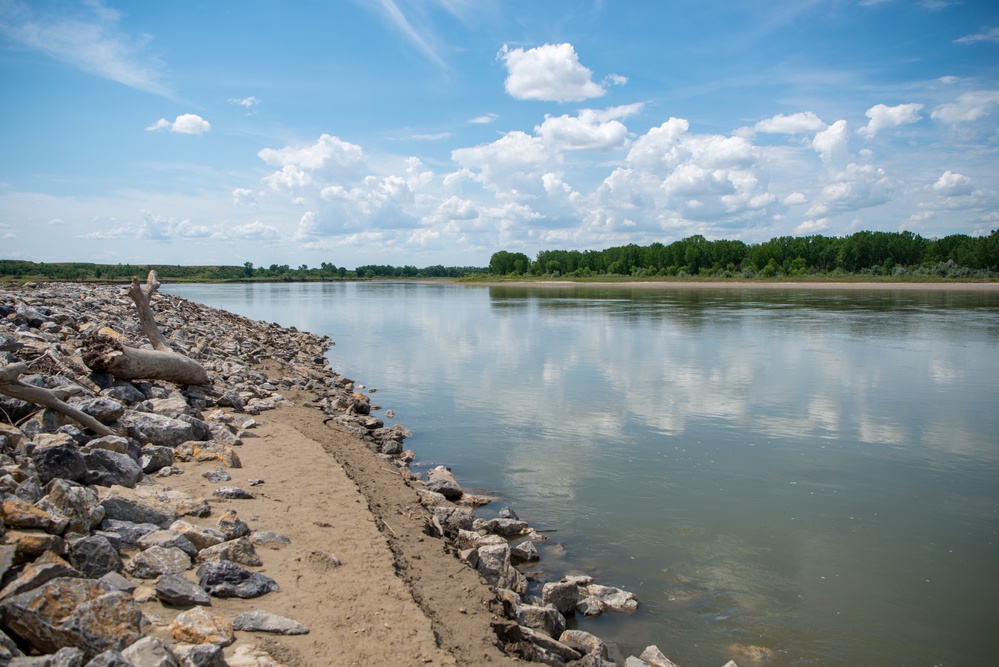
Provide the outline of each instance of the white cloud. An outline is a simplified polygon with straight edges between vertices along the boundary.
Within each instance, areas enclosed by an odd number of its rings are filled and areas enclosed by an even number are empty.
[[[961,94],[955,102],[938,106],[931,113],[932,119],[951,124],[975,121],[991,113],[999,103],[999,90],[981,90]]]
[[[605,151],[623,147],[627,141],[627,128],[617,120],[601,121],[601,114],[589,109],[584,109],[575,117],[564,115],[558,117],[546,116],[545,121],[539,126],[535,127],[535,132],[545,144],[564,151],[589,150],[598,150]]]
[[[199,116],[194,114],[183,114],[178,116],[173,122],[169,121],[164,118],[160,119],[146,128],[147,131],[156,131],[165,129],[175,133],[198,135],[202,135],[211,129],[210,123]]]
[[[824,186],[806,213],[809,216],[822,216],[830,212],[842,213],[876,206],[889,201],[894,185],[884,169],[869,165],[850,163],[845,169],[835,172]]]
[[[453,133],[444,131],[444,132],[425,134],[413,134],[410,138],[414,140],[431,141],[438,141],[450,138]]]
[[[755,125],[754,130],[760,133],[799,134],[811,134],[825,130],[829,126],[812,112],[802,112],[789,115],[778,114],[773,117],[760,121]]]
[[[592,81],[592,72],[580,63],[572,43],[548,44],[526,50],[520,48],[510,49],[505,45],[497,56],[505,63],[508,73],[505,85],[507,93],[518,99],[564,102],[584,100],[602,96],[606,91],[602,86]]]
[[[81,3],[77,6],[61,3],[51,8],[39,3],[30,3],[8,0],[0,12],[0,35],[24,47],[41,52],[77,69],[147,92],[169,97],[173,93],[163,81],[162,64],[158,57],[148,51],[147,47],[152,38],[148,35],[134,37],[119,30],[120,13],[106,7],[98,0]]]
[[[880,130],[892,128],[902,125],[918,122],[922,118],[918,113],[925,105],[914,103],[910,103],[890,107],[883,104],[876,105],[867,110],[865,115],[871,119],[867,126],[859,129],[858,133],[868,137],[874,137]]]
[[[541,174],[550,171],[550,167],[561,162],[561,157],[557,152],[549,150],[540,138],[532,136],[520,131],[512,131],[493,143],[451,151],[452,159],[465,170],[465,174],[497,193],[506,196],[519,196],[526,193],[537,193],[542,189]]]
[[[253,190],[245,188],[237,188],[232,190],[233,204],[238,205],[247,205],[251,206],[257,203]]]
[[[494,113],[487,114],[470,119],[468,122],[472,124],[488,124],[493,122],[498,119],[498,115]]]
[[[982,42],[988,42],[999,43],[999,27],[994,27],[982,33],[968,35],[955,40],[956,43],[961,44],[972,44]]]
[[[782,202],[786,206],[800,205],[805,203],[807,199],[804,193],[798,192],[793,192],[785,197]]]
[[[315,144],[298,148],[288,147],[277,149],[265,148],[258,152],[258,156],[268,164],[274,166],[294,166],[303,169],[314,170],[319,169],[330,163],[345,164],[357,163],[362,157],[361,147],[342,140],[338,137],[323,133]]]
[[[959,173],[954,173],[947,169],[932,186],[933,190],[948,197],[968,195],[972,194],[974,188],[974,184],[971,178]]]
[[[849,132],[847,122],[843,120],[838,120],[832,125],[815,135],[811,144],[826,163],[832,165],[842,164],[848,156],[848,148]]]
[[[816,234],[828,229],[829,229],[829,218],[820,218],[813,220],[806,220],[795,228],[796,233],[805,235],[812,234]]]
[[[281,233],[276,227],[257,221],[253,222],[236,226],[231,229],[228,236],[238,239],[262,241],[265,240],[277,240],[282,237]]]
[[[245,108],[250,109],[258,104],[261,101],[253,96],[249,96],[242,98],[230,98],[229,101],[230,103],[241,106]]]

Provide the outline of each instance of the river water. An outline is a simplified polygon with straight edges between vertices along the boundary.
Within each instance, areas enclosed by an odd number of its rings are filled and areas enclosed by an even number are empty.
[[[961,666],[995,664],[999,648],[999,292],[759,288],[495,287],[432,283],[373,282],[310,284],[168,285],[163,291],[251,317],[331,336],[337,344],[329,353],[332,368],[377,391],[371,398],[416,433],[406,444],[417,452],[417,465],[448,464],[464,487],[495,495],[502,501],[479,511],[483,517],[507,504],[537,528],[551,530],[535,575],[544,581],[577,571],[637,593],[639,612],[579,621],[579,626],[615,643],[628,655],[654,643],[682,667],[717,667],[734,657],[741,667],[776,665]],[[752,653],[770,655],[770,662],[753,662]]]

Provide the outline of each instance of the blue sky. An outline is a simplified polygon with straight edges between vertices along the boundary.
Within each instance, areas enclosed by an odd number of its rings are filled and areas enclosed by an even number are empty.
[[[597,249],[630,243],[669,242],[692,235],[757,242],[781,235],[845,235],[861,229],[911,230],[928,237],[990,233],[999,223],[999,4],[972,0],[676,0],[671,2],[432,0],[137,2],[0,0],[0,258],[117,263],[354,265],[485,265],[496,250]]]

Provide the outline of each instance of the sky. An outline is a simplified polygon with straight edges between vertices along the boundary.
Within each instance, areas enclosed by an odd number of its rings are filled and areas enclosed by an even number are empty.
[[[298,265],[486,266],[495,251],[526,252],[667,243],[694,235],[755,243],[786,235],[847,235],[860,230],[913,231],[930,239],[956,233],[982,236],[999,227],[999,4],[991,0],[545,0],[360,0],[119,2],[111,0],[0,0],[0,258],[52,262]]]

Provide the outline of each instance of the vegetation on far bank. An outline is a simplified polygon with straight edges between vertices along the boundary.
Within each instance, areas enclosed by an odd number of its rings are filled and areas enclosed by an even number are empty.
[[[90,263],[39,263],[15,260],[0,260],[0,280],[125,281],[154,269],[162,279],[176,282],[317,281],[399,278],[445,278],[472,281],[502,278],[510,280],[567,279],[598,282],[674,280],[857,281],[994,281],[999,279],[999,229],[986,236],[953,235],[931,240],[910,232],[859,232],[843,237],[809,236],[779,237],[757,244],[725,240],[709,241],[699,234],[669,244],[629,245],[599,250],[548,250],[539,252],[534,260],[519,252],[500,251],[493,254],[488,267],[472,267],[365,265],[352,269],[324,262],[319,267],[276,265],[256,267],[248,261],[241,266],[113,265]]]

